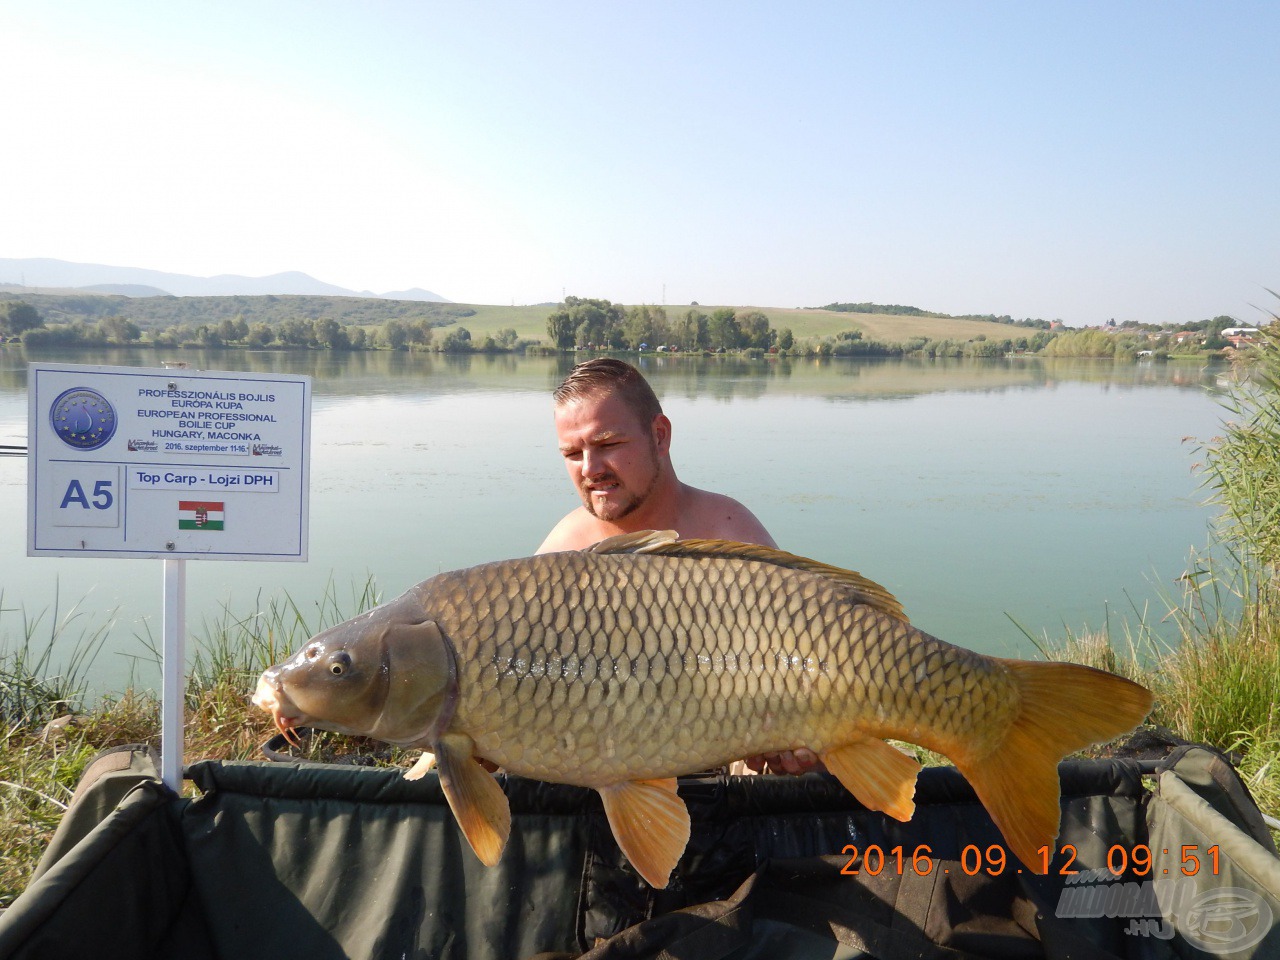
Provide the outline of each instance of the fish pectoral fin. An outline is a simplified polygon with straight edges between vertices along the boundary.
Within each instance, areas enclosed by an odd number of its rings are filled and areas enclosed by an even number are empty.
[[[690,818],[684,802],[677,794],[675,778],[657,780],[629,781],[599,789],[611,830],[622,851],[638,872],[651,886],[661,889],[667,886],[671,874],[684,851],[690,836]]]
[[[409,770],[405,772],[404,778],[408,780],[418,780],[431,770],[434,766],[436,762],[436,758],[434,754],[428,751],[424,751],[419,758]]]
[[[836,776],[840,783],[866,807],[883,812],[901,821],[908,821],[914,813],[914,797],[916,778],[921,768],[918,762],[883,740],[870,738],[835,748],[819,755],[829,771]]]
[[[473,743],[470,737],[451,733],[441,738],[436,745],[441,787],[460,828],[477,857],[488,867],[497,863],[510,833],[511,817],[507,798],[494,777],[483,768],[473,754]]]

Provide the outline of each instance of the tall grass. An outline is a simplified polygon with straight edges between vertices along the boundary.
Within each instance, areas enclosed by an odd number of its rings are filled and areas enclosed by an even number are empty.
[[[8,726],[42,723],[78,704],[86,688],[87,672],[109,634],[114,621],[114,611],[106,622],[94,625],[88,623],[77,603],[63,613],[59,589],[56,584],[52,609],[31,617],[24,608],[5,607],[4,593],[0,590],[0,722]],[[9,635],[9,623],[15,613],[21,619],[17,639]],[[65,651],[65,660],[55,664],[55,651]]]
[[[1108,635],[1068,637],[1048,653],[1056,658],[1072,660],[1131,676],[1150,687],[1157,697],[1150,721],[1188,740],[1211,744],[1242,757],[1241,770],[1263,809],[1280,813],[1280,321],[1262,330],[1259,344],[1235,364],[1235,381],[1223,403],[1228,416],[1222,435],[1203,443],[1202,471],[1213,502],[1222,508],[1212,549],[1191,558],[1190,569],[1181,579],[1182,595],[1168,598],[1166,619],[1176,625],[1177,641],[1164,641],[1141,620],[1125,651],[1116,649]]]
[[[125,743],[148,743],[159,747],[159,702],[151,691],[137,688],[89,702],[87,673],[113,623],[89,626],[76,608],[60,615],[57,604],[48,617],[21,614],[20,634],[12,639],[0,628],[0,848],[0,909],[9,904],[25,887],[88,763],[103,749]],[[250,614],[236,614],[228,602],[218,617],[204,621],[195,633],[186,689],[185,759],[190,762],[200,759],[242,759],[259,756],[259,747],[275,732],[269,717],[248,703],[253,684],[262,669],[285,658],[311,636],[377,604],[380,598],[371,578],[352,586],[349,598],[342,596],[331,580],[314,603],[304,606],[287,594],[255,598]],[[305,755],[327,760],[337,752],[385,753],[384,749],[327,735],[313,738]],[[141,638],[158,664],[162,653],[150,636]],[[56,652],[72,643],[66,662],[56,662]],[[0,617],[19,613],[0,604]]]

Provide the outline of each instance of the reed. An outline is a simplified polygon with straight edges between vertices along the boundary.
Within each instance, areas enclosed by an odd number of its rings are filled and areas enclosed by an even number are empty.
[[[24,889],[87,765],[103,749],[131,742],[159,746],[159,703],[153,691],[135,688],[88,703],[87,673],[113,623],[89,624],[75,606],[63,614],[57,605],[45,616],[28,617],[23,611],[5,608],[0,597],[0,848],[0,909],[8,905]],[[256,598],[250,614],[236,614],[228,603],[215,620],[203,622],[196,631],[186,689],[185,760],[260,758],[260,748],[275,732],[268,715],[250,705],[249,694],[259,672],[300,646],[305,639],[378,603],[380,598],[372,578],[352,586],[349,596],[343,596],[331,581],[313,604],[303,605],[287,594]],[[309,738],[297,755],[306,759],[364,758],[358,762],[398,762],[402,757],[382,744],[327,733]],[[151,637],[142,640],[157,664],[162,654]],[[7,618],[17,620],[18,635],[10,637]]]

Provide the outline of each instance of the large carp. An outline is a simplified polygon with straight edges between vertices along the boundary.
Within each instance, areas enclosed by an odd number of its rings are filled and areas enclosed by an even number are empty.
[[[1151,708],[1151,693],[1127,679],[1083,666],[991,658],[943,642],[910,626],[893,596],[858,574],[777,550],[722,541],[678,540],[670,531],[614,536],[588,549],[492,563],[434,576],[392,601],[319,634],[289,660],[264,672],[253,698],[287,735],[302,724],[377,739],[434,753],[446,799],[474,852],[488,866],[497,862],[510,830],[510,812],[504,793],[478,757],[521,776],[596,788],[620,849],[649,883],[663,888],[688,842],[689,818],[674,778],[746,756],[808,747],[863,805],[905,821],[911,817],[918,763],[883,738],[917,743],[949,757],[970,782],[1012,850],[1028,869],[1043,871],[1042,845],[1052,847],[1060,827],[1058,761],[1066,754],[1133,729]],[[406,776],[421,777],[431,762],[426,754]]]

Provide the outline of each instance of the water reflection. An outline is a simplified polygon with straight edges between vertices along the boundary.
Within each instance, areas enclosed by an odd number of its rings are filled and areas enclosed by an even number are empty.
[[[755,360],[737,356],[651,355],[618,354],[641,368],[659,394],[685,398],[754,399],[770,394],[848,399],[899,398],[938,392],[980,392],[1051,387],[1060,383],[1094,383],[1109,387],[1171,387],[1195,390],[1214,387],[1226,365],[1219,362],[1122,363],[1074,358],[949,359],[895,358],[772,358]],[[26,391],[26,365],[29,360],[126,366],[159,366],[164,361],[182,360],[195,369],[235,370],[259,374],[285,373],[312,376],[317,395],[362,396],[445,391],[534,391],[548,394],[584,354],[529,357],[510,354],[443,354],[412,352],[372,352],[282,351],[233,349],[160,351],[139,349],[23,351],[21,346],[0,347],[0,390]]]

